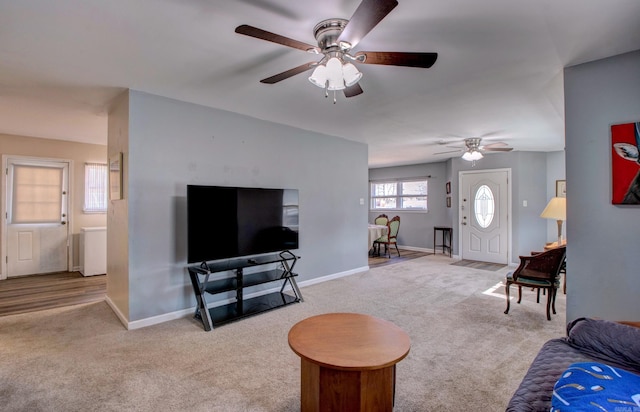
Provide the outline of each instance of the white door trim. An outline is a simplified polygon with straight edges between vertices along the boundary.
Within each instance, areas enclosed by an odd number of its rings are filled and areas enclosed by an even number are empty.
[[[489,169],[469,171],[459,171],[458,184],[458,203],[457,207],[458,229],[458,249],[460,258],[464,259],[463,251],[462,226],[461,210],[463,194],[462,183],[462,179],[464,175],[471,174],[489,173],[498,172],[507,172],[507,257],[507,263],[510,264],[512,260],[512,216],[512,173],[511,168],[499,168],[497,169]]]
[[[7,222],[8,208],[7,202],[8,196],[8,164],[10,159],[14,161],[23,162],[51,162],[68,163],[68,172],[67,219],[67,242],[69,247],[67,249],[67,270],[71,272],[73,263],[73,249],[72,245],[73,233],[73,208],[74,202],[73,198],[74,172],[74,164],[73,160],[67,159],[38,157],[32,156],[10,155],[4,154],[2,158],[2,179],[0,179],[1,216],[0,223],[0,242],[2,255],[0,257],[0,280],[7,279],[7,265],[6,258],[8,254],[7,246],[8,236],[7,232],[8,226]]]

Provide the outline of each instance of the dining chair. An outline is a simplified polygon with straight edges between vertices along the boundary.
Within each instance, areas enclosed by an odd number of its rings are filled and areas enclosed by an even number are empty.
[[[389,221],[389,217],[385,214],[381,214],[374,219],[374,224],[376,225],[380,225],[387,226]],[[379,245],[374,242],[373,247],[373,254],[379,256],[380,254],[379,249]]]
[[[400,223],[400,216],[395,216],[387,223],[388,231],[387,235],[382,236],[374,241],[374,245],[377,245],[379,255],[380,245],[385,245],[385,253],[387,253],[389,258],[391,257],[390,246],[394,244],[398,254],[400,258],[400,253],[397,244],[397,235],[399,231]]]
[[[374,223],[374,224],[379,225],[387,225],[389,221],[388,216],[385,214],[381,214],[375,218]]]

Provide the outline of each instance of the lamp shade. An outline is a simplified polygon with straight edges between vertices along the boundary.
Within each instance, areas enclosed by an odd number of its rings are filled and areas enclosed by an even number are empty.
[[[563,221],[566,220],[566,198],[557,197],[553,197],[549,202],[543,211],[540,216],[544,218],[559,220]]]
[[[343,76],[342,65],[341,61],[337,57],[333,57],[328,60],[326,64],[328,85],[327,89],[332,91],[335,90],[341,90],[345,88]]]
[[[324,65],[320,64],[315,69],[312,74],[309,78],[309,81],[313,84],[319,87],[324,88],[326,87],[327,77],[327,69]]]
[[[358,71],[358,69],[351,63],[347,63],[342,66],[345,86],[350,87],[357,83],[362,77],[362,73]]]

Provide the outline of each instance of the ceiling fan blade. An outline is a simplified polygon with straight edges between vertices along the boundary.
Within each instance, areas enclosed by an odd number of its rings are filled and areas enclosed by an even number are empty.
[[[316,66],[319,63],[315,62],[309,62],[304,64],[288,70],[267,78],[260,80],[261,83],[269,84],[273,84],[309,70]]]
[[[320,49],[316,46],[305,43],[276,34],[248,25],[240,25],[235,30],[235,32],[241,34],[260,39],[272,42],[286,46],[317,54],[320,54]]]
[[[404,52],[376,52],[362,51],[355,54],[356,61],[367,64],[391,65],[398,66],[425,68],[429,68],[437,61],[438,53]],[[364,58],[360,57],[358,56],[364,56]]]
[[[503,142],[495,142],[484,145],[483,146],[484,148],[501,147],[507,147],[508,145],[507,143]]]
[[[343,42],[349,43],[351,48],[355,47],[372,29],[398,5],[397,0],[363,0],[354,13],[346,26],[338,38],[338,43]]]
[[[434,153],[434,155],[446,154],[453,153],[459,153],[464,151],[461,149],[459,150],[447,151]]]
[[[344,94],[346,98],[353,97],[359,95],[363,93],[363,91],[361,87],[357,82],[355,85],[348,87],[344,89]]]
[[[513,148],[509,147],[485,147],[481,148],[482,151],[486,151],[503,152],[508,152],[513,150]]]

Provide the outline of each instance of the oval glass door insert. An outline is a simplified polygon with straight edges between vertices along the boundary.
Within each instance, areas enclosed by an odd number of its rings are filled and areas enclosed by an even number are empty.
[[[495,210],[495,202],[493,194],[490,188],[486,185],[481,185],[476,192],[474,202],[475,218],[480,227],[487,228],[491,223],[493,219]]]

